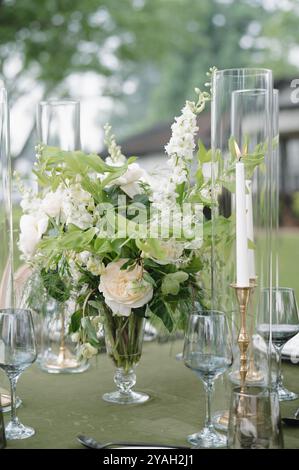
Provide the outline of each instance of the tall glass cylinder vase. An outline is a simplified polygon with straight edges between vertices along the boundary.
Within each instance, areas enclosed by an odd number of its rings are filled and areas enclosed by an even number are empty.
[[[88,362],[77,357],[75,348],[68,336],[68,326],[71,314],[71,303],[62,303],[54,299],[49,294],[45,293],[40,312],[42,316],[42,323],[39,327],[40,333],[40,347],[38,361],[41,369],[49,373],[76,373],[85,371],[88,367]],[[68,100],[59,101],[53,100],[39,102],[37,109],[37,131],[38,143],[51,146],[55,146],[68,151],[80,149],[80,104],[78,101]]]
[[[212,153],[212,186],[213,190],[212,227],[212,295],[213,309],[222,308],[230,318],[234,340],[234,363],[228,379],[235,384],[239,384],[245,378],[246,385],[268,386],[269,377],[268,348],[255,347],[256,310],[261,290],[273,286],[272,231],[277,215],[274,194],[276,190],[273,178],[277,169],[273,152],[273,91],[272,74],[271,70],[246,68],[215,71],[213,76],[212,91],[212,127],[211,131]],[[271,307],[268,314],[271,319]]]
[[[11,173],[10,137],[9,124],[9,113],[7,93],[5,88],[0,84],[0,176],[0,231],[1,235],[0,258],[0,309],[10,308],[14,306],[13,251],[13,234],[12,211]],[[10,411],[10,405],[11,401],[10,392],[0,386],[1,402],[1,408],[5,411]],[[20,399],[17,399],[17,407],[21,403]]]

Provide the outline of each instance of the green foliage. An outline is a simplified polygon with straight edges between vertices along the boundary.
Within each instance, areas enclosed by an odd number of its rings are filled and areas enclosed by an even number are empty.
[[[166,274],[163,279],[161,288],[163,295],[167,296],[169,294],[176,295],[179,293],[180,289],[180,284],[185,282],[188,278],[188,274],[182,271],[176,271],[178,272]]]
[[[70,287],[62,278],[58,270],[51,270],[41,269],[40,275],[44,286],[49,296],[60,302],[65,302],[69,299],[70,295]]]

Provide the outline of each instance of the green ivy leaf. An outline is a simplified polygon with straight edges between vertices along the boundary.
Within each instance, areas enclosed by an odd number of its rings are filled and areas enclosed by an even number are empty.
[[[72,314],[71,319],[69,326],[69,334],[74,333],[78,331],[80,327],[81,323],[82,316],[83,314],[81,309],[76,311]]]

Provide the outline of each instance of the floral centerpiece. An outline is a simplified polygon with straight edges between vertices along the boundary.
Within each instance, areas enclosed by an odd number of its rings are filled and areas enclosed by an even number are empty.
[[[109,155],[104,162],[97,154],[86,154],[81,151],[63,151],[58,148],[37,145],[37,158],[33,171],[38,182],[39,192],[23,191],[19,246],[25,260],[38,275],[43,289],[59,302],[72,301],[73,309],[68,331],[79,346],[79,354],[86,358],[96,354],[100,345],[100,336],[104,325],[107,349],[117,368],[116,381],[119,391],[110,401],[124,402],[141,401],[142,397],[132,397],[131,389],[135,381],[133,369],[140,359],[144,318],[154,315],[160,319],[169,332],[182,327],[195,300],[206,307],[209,302],[209,292],[205,290],[205,277],[210,271],[209,237],[210,223],[203,213],[203,207],[211,206],[211,175],[205,176],[204,164],[211,161],[211,155],[200,142],[197,148],[195,138],[198,131],[197,116],[204,108],[211,95],[196,88],[197,102],[187,101],[180,114],[172,125],[172,136],[165,148],[168,157],[169,175],[158,179],[146,173],[133,157],[126,159],[117,143],[109,125],[105,125],[105,141]],[[30,301],[39,294],[35,284],[34,292],[30,292]],[[196,159],[195,179],[192,176],[192,165]],[[203,244],[203,229],[206,236]]]

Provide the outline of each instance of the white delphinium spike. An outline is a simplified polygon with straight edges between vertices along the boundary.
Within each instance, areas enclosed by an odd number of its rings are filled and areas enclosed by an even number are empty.
[[[108,164],[112,166],[121,166],[125,163],[126,159],[126,157],[122,154],[120,145],[117,145],[115,137],[113,133],[112,132],[112,128],[107,122],[104,127],[104,142],[107,148],[109,155],[110,156],[106,158],[107,165]]]

